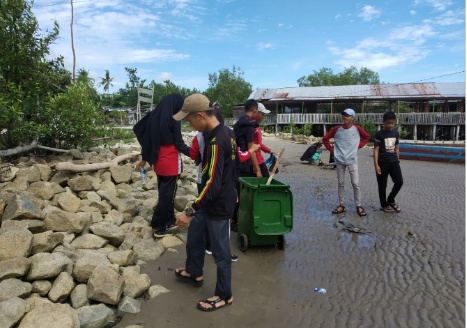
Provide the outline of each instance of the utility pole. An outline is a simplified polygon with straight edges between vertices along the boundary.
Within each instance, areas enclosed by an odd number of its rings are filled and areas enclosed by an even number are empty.
[[[71,41],[73,57],[73,73],[72,77],[73,83],[75,82],[75,78],[76,62],[76,58],[74,46],[73,24],[74,20],[74,19],[73,0],[70,0],[71,6],[71,21],[70,25],[71,35]]]

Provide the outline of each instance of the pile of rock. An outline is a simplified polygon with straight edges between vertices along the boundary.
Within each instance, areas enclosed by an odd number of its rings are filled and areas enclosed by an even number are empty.
[[[96,148],[89,152],[74,151],[70,154],[52,158],[41,164],[34,158],[21,158],[16,165],[0,176],[0,327],[103,327],[117,318],[120,313],[136,313],[140,311],[142,296],[154,297],[167,291],[164,287],[152,284],[148,275],[139,273],[145,262],[156,260],[166,249],[183,244],[186,234],[181,234],[154,240],[150,222],[154,206],[157,202],[157,176],[149,169],[149,182],[143,186],[140,181],[139,173],[134,170],[137,157],[105,170],[77,173],[62,171],[55,172],[50,168],[58,162],[71,161],[78,164],[105,162],[117,156],[139,149],[132,145],[118,148],[113,152],[105,148]],[[179,181],[175,207],[180,212],[195,198],[197,170],[191,160],[185,157],[184,173]]]

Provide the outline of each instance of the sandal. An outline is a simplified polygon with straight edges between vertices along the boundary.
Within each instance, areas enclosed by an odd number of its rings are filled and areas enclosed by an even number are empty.
[[[337,209],[332,210],[332,214],[337,214],[345,212],[345,206],[343,205],[339,205],[335,208]]]
[[[389,206],[385,206],[385,207],[380,208],[380,210],[386,213],[394,213],[394,211],[393,207]]]
[[[389,206],[397,213],[401,212],[401,210],[399,206],[395,203],[389,203]]]
[[[197,309],[204,312],[210,312],[215,311],[224,307],[229,306],[233,303],[233,300],[229,302],[229,299],[221,299],[219,296],[217,299],[213,300],[207,300],[209,299],[204,300],[200,300],[197,304]],[[211,307],[206,307],[201,305],[201,302],[207,304]],[[220,305],[216,305],[223,300],[224,304]]]
[[[204,280],[197,280],[197,279],[190,276],[182,275],[182,272],[186,272],[188,275],[188,273],[185,268],[180,268],[175,270],[175,276],[182,281],[189,283],[196,287],[201,287],[203,284]]]
[[[358,206],[356,207],[357,211],[357,214],[361,217],[363,217],[367,215],[363,207],[362,206]]]

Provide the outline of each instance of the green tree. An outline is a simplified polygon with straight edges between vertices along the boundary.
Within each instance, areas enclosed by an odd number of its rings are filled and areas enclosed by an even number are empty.
[[[102,76],[101,81],[99,84],[101,87],[102,85],[104,90],[108,95],[110,87],[113,86],[112,81],[113,83],[113,78],[110,77],[109,70],[105,70],[105,77],[103,77]]]
[[[252,91],[252,85],[244,80],[244,72],[239,68],[233,67],[232,72],[227,69],[222,69],[217,73],[209,73],[209,83],[208,88],[205,92],[205,94],[212,102],[217,101],[221,104],[222,113],[227,117],[232,117],[232,107],[237,104],[244,103]]]
[[[297,81],[300,87],[305,86],[325,86],[348,85],[357,85],[380,84],[378,73],[375,72],[365,67],[360,68],[360,70],[353,66],[345,68],[343,72],[336,74],[333,73],[332,69],[328,68],[322,68],[318,71],[313,71],[313,74],[300,77]]]
[[[10,148],[15,146],[22,142],[29,142],[38,137],[39,127],[36,121],[40,116],[44,105],[50,97],[63,91],[71,82],[70,73],[64,69],[63,57],[48,59],[50,45],[58,38],[59,30],[56,21],[50,33],[42,35],[35,17],[32,12],[30,3],[22,0],[9,0],[0,2],[0,62],[0,93],[1,97],[0,106],[0,128],[3,132],[0,136],[1,147]]]

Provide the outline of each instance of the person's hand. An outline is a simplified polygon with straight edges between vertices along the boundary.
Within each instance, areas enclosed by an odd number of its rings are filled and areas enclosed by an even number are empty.
[[[277,156],[277,152],[274,151],[270,149],[270,154],[275,155],[273,156]]]
[[[135,169],[136,171],[140,171],[143,167],[144,169],[144,167],[146,163],[147,162],[143,160],[141,161],[137,164]]]
[[[375,165],[375,170],[378,175],[381,175],[381,167],[380,169],[379,165]]]
[[[257,178],[261,178],[262,176],[261,170],[257,170],[256,173]]]
[[[189,216],[184,212],[182,212],[178,217],[176,220],[175,225],[179,227],[180,229],[184,229],[188,228],[188,226],[193,218],[194,217]]]
[[[251,153],[253,153],[262,147],[258,144],[254,144],[247,150]]]

